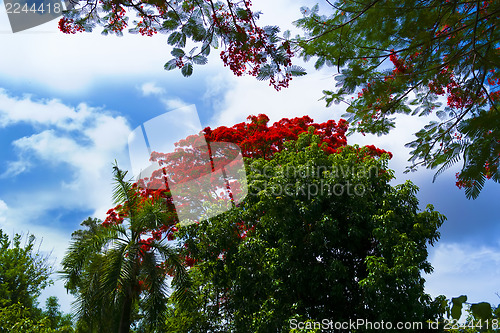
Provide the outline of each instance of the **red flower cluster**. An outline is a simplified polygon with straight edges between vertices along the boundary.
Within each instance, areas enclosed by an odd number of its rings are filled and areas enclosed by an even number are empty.
[[[243,222],[245,221],[240,221],[242,222],[237,222],[235,226],[235,232],[236,236],[242,240],[246,239],[247,236],[255,231],[255,225],[254,225],[251,227],[250,227]]]
[[[61,32],[68,34],[76,34],[76,32],[82,32],[86,30],[81,26],[82,25],[76,24],[74,20],[63,17],[59,20],[58,27]]]
[[[112,10],[111,15],[110,13],[109,26],[110,30],[116,33],[121,32],[126,28],[128,24],[127,23],[125,18],[126,10],[122,7],[118,5],[114,2],[111,2],[111,6]],[[104,3],[104,1],[102,0],[100,1]]]
[[[249,0],[242,1],[246,15],[234,15],[233,7],[236,5],[228,0],[228,9],[226,12],[222,7],[213,11],[212,19],[214,23],[225,38],[226,50],[221,52],[220,56],[225,66],[229,67],[235,75],[240,76],[246,73],[253,76],[257,76],[261,68],[267,61],[267,55],[273,57],[278,53],[278,49],[270,40],[268,34],[261,28],[256,25],[254,19],[254,15],[250,9],[251,3]],[[285,73],[279,68],[278,73],[270,76],[270,85],[277,90],[288,87],[289,82],[292,78],[291,73]],[[291,59],[293,55],[288,41],[283,41],[280,47],[285,51],[285,55],[281,65],[285,67],[292,65]]]
[[[229,128],[224,126],[219,127],[213,130],[209,127],[205,128],[204,130],[207,141],[224,142],[230,142],[238,144],[242,151],[243,156],[254,158],[263,158],[268,159],[272,157],[274,153],[278,152],[284,149],[284,142],[291,140],[296,140],[301,133],[307,132],[309,127],[314,127],[314,133],[320,137],[321,143],[325,143],[324,150],[329,153],[335,153],[338,148],[347,145],[345,134],[348,128],[348,123],[342,119],[337,122],[331,120],[320,124],[314,123],[312,119],[308,116],[290,119],[284,118],[268,127],[269,118],[264,114],[260,114],[257,116],[250,116],[247,118],[250,122],[237,124]]]
[[[129,215],[126,211],[122,209],[122,205],[119,205],[115,207],[110,209],[106,212],[107,217],[106,218],[102,224],[103,226],[116,225],[123,223],[124,219]]]
[[[365,147],[369,149],[370,151],[370,155],[373,156],[380,156],[383,154],[388,154],[390,159],[391,157],[392,159],[393,155],[391,152],[378,148],[373,145],[366,145]]]
[[[434,79],[428,83],[429,91],[437,95],[443,95],[447,94],[447,105],[452,108],[461,109],[470,107],[476,100],[477,103],[477,98],[483,98],[484,94],[481,92],[478,96],[474,93],[465,89],[463,86],[457,83],[452,72],[448,68],[444,68]],[[490,79],[490,83],[495,83],[496,79]],[[490,93],[490,97],[494,95],[494,93]],[[493,74],[490,78],[494,77]]]
[[[390,61],[392,62],[395,67],[395,68],[393,71],[394,74],[402,74],[406,72],[408,68],[404,65],[404,61],[403,60],[398,58],[398,57],[394,51],[395,50],[391,50],[391,53],[389,57]]]
[[[191,257],[188,255],[189,256],[185,256],[185,263],[187,267],[193,267],[195,265],[196,261],[196,260]]]

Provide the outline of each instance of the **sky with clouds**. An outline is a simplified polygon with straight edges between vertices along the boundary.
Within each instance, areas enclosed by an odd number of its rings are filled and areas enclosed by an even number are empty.
[[[64,35],[57,30],[57,19],[24,32],[12,34],[2,2],[0,9],[0,43],[2,50],[0,65],[0,228],[7,233],[32,233],[42,240],[42,251],[52,252],[56,271],[69,243],[71,234],[88,215],[102,218],[111,205],[112,165],[115,160],[122,169],[130,169],[127,143],[129,132],[148,120],[183,105],[196,104],[202,126],[231,125],[245,120],[249,114],[267,113],[273,122],[282,118],[308,115],[318,122],[341,118],[342,106],[325,107],[321,91],[332,87],[334,70],[313,71],[311,64],[303,64],[308,70],[308,76],[292,80],[290,88],[277,92],[265,82],[260,82],[251,77],[234,77],[218,58],[217,51],[211,54],[208,65],[195,67],[193,77],[183,78],[179,71],[164,72],[163,64],[171,58],[165,36],[144,37],[136,35],[114,36],[101,36],[97,31],[91,34]],[[430,202],[448,218],[441,230],[441,240],[430,251],[430,260],[434,267],[434,273],[426,277],[426,289],[434,296],[441,294],[451,297],[467,294],[471,302],[486,301],[499,304],[500,277],[500,219],[496,211],[500,192],[499,184],[488,183],[478,199],[470,202],[454,184],[458,166],[449,170],[432,183],[433,171],[421,169],[417,173],[403,174],[410,152],[403,145],[412,140],[412,135],[429,120],[399,117],[396,129],[389,135],[380,137],[353,135],[347,139],[350,144],[374,144],[395,154],[389,165],[396,173],[395,185],[409,179],[420,187],[419,199],[423,207]],[[285,0],[254,0],[254,8],[262,10],[261,23],[293,28],[290,22],[300,17],[299,8],[309,1]],[[65,311],[69,311],[71,299],[55,273],[56,284],[44,292],[43,297],[57,295]]]

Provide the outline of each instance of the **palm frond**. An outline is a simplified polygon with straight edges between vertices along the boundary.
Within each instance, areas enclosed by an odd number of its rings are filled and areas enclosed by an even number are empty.
[[[173,299],[177,302],[186,304],[194,301],[195,297],[192,287],[193,284],[190,276],[187,270],[185,269],[183,261],[176,250],[167,245],[155,247],[161,256],[167,268],[171,268],[174,273],[172,281],[172,286],[176,289],[172,295]]]
[[[71,242],[67,252],[61,263],[63,269],[59,272],[66,281],[69,289],[73,286],[78,285],[81,280],[82,273],[91,258],[102,251],[110,239],[116,238],[116,231],[111,228],[105,228],[101,226],[94,229],[93,233],[81,235]]]
[[[124,277],[123,270],[128,268],[124,261],[127,248],[127,243],[120,243],[115,247],[107,251],[105,257],[102,267],[102,272],[100,282],[100,291],[104,298],[111,300],[114,304],[118,304],[120,299],[120,288],[123,288],[129,284],[131,273]]]
[[[157,330],[165,323],[167,306],[167,291],[168,283],[163,269],[159,267],[160,263],[158,256],[156,256],[154,252],[148,252],[143,257],[142,273],[145,277],[144,282],[146,291],[145,292],[145,297],[143,301],[143,309],[145,316],[145,321],[150,325],[153,330]]]
[[[115,161],[115,165],[113,166],[114,182],[114,186],[112,198],[115,205],[122,203],[126,201],[130,201],[130,194],[132,190],[132,185],[129,181],[125,180],[126,174],[127,176],[127,171],[124,171],[118,168],[118,166]]]

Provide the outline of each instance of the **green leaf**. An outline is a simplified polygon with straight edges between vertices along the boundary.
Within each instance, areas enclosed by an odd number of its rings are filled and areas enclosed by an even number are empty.
[[[476,319],[487,320],[491,318],[492,318],[492,309],[490,304],[486,302],[482,302],[480,303],[472,304],[470,308],[471,311]]]
[[[300,8],[300,12],[305,16],[310,14],[310,12],[311,12],[309,8],[305,6],[304,6]]]
[[[462,295],[462,296],[456,298],[452,298],[452,304],[451,315],[453,319],[458,320],[460,319],[462,310],[463,303],[467,301],[467,297],[466,295]]]
[[[257,79],[261,81],[266,80],[272,77],[272,74],[273,76],[275,72],[275,68],[272,66],[268,64],[265,65],[261,67],[257,76]]]
[[[177,59],[171,59],[171,60],[166,63],[165,62],[164,69],[167,70],[172,70],[176,68],[177,68]]]
[[[316,70],[318,70],[322,68],[324,66],[325,62],[325,58],[323,57],[319,57],[316,62],[314,66]]]
[[[208,60],[205,56],[201,55],[197,55],[192,58],[193,62],[194,63],[198,65],[205,65],[208,61]]]
[[[171,55],[175,57],[180,58],[185,56],[185,52],[181,49],[179,48],[175,48],[171,51]]]
[[[175,30],[179,25],[179,20],[178,22],[177,18],[170,18],[164,20],[162,26],[164,30],[170,31]]]
[[[208,56],[210,54],[211,48],[210,43],[205,42],[202,47],[201,52],[202,55]]]
[[[292,74],[292,76],[302,76],[307,74],[307,73],[304,68],[303,68],[299,66],[294,65],[292,66],[287,67],[286,72]]]
[[[186,43],[186,36],[185,34],[181,32],[176,31],[172,33],[171,33],[167,40],[167,43],[170,45],[174,45],[180,47],[185,47]]]
[[[193,71],[193,66],[191,62],[187,63],[182,67],[181,72],[184,77],[188,77],[192,75]]]

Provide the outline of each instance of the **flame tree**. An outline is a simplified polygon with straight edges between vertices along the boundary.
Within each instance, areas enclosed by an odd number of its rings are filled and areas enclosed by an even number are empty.
[[[417,188],[409,182],[395,187],[388,185],[393,176],[387,165],[390,153],[372,146],[360,147],[347,145],[345,135],[348,128],[345,120],[316,123],[308,117],[281,120],[271,125],[266,115],[250,116],[249,121],[229,127],[207,128],[203,131],[214,156],[212,172],[224,164],[214,142],[233,142],[239,145],[244,157],[248,190],[246,198],[227,211],[212,218],[185,226],[180,225],[168,186],[146,186],[164,180],[165,174],[160,170],[145,182],[131,183],[124,181],[124,173],[115,167],[118,178],[117,206],[109,210],[105,221],[87,220],[87,230],[76,231],[70,251],[63,261],[68,286],[79,298],[81,329],[116,329],[121,325],[123,333],[132,325],[147,331],[183,332],[208,332],[213,331],[262,332],[287,329],[292,322],[330,318],[336,321],[354,319],[422,322],[439,318],[440,299],[434,301],[424,292],[421,272],[431,272],[432,268],[427,259],[427,247],[439,238],[438,228],[445,219],[430,206],[421,212],[415,195]],[[178,143],[175,154],[152,153],[151,158],[167,168],[179,169],[174,175],[181,177],[187,167],[171,157],[196,165],[195,152],[190,147],[194,136]],[[170,298],[165,291],[170,275],[178,291]],[[239,188],[231,183],[229,197]]]

